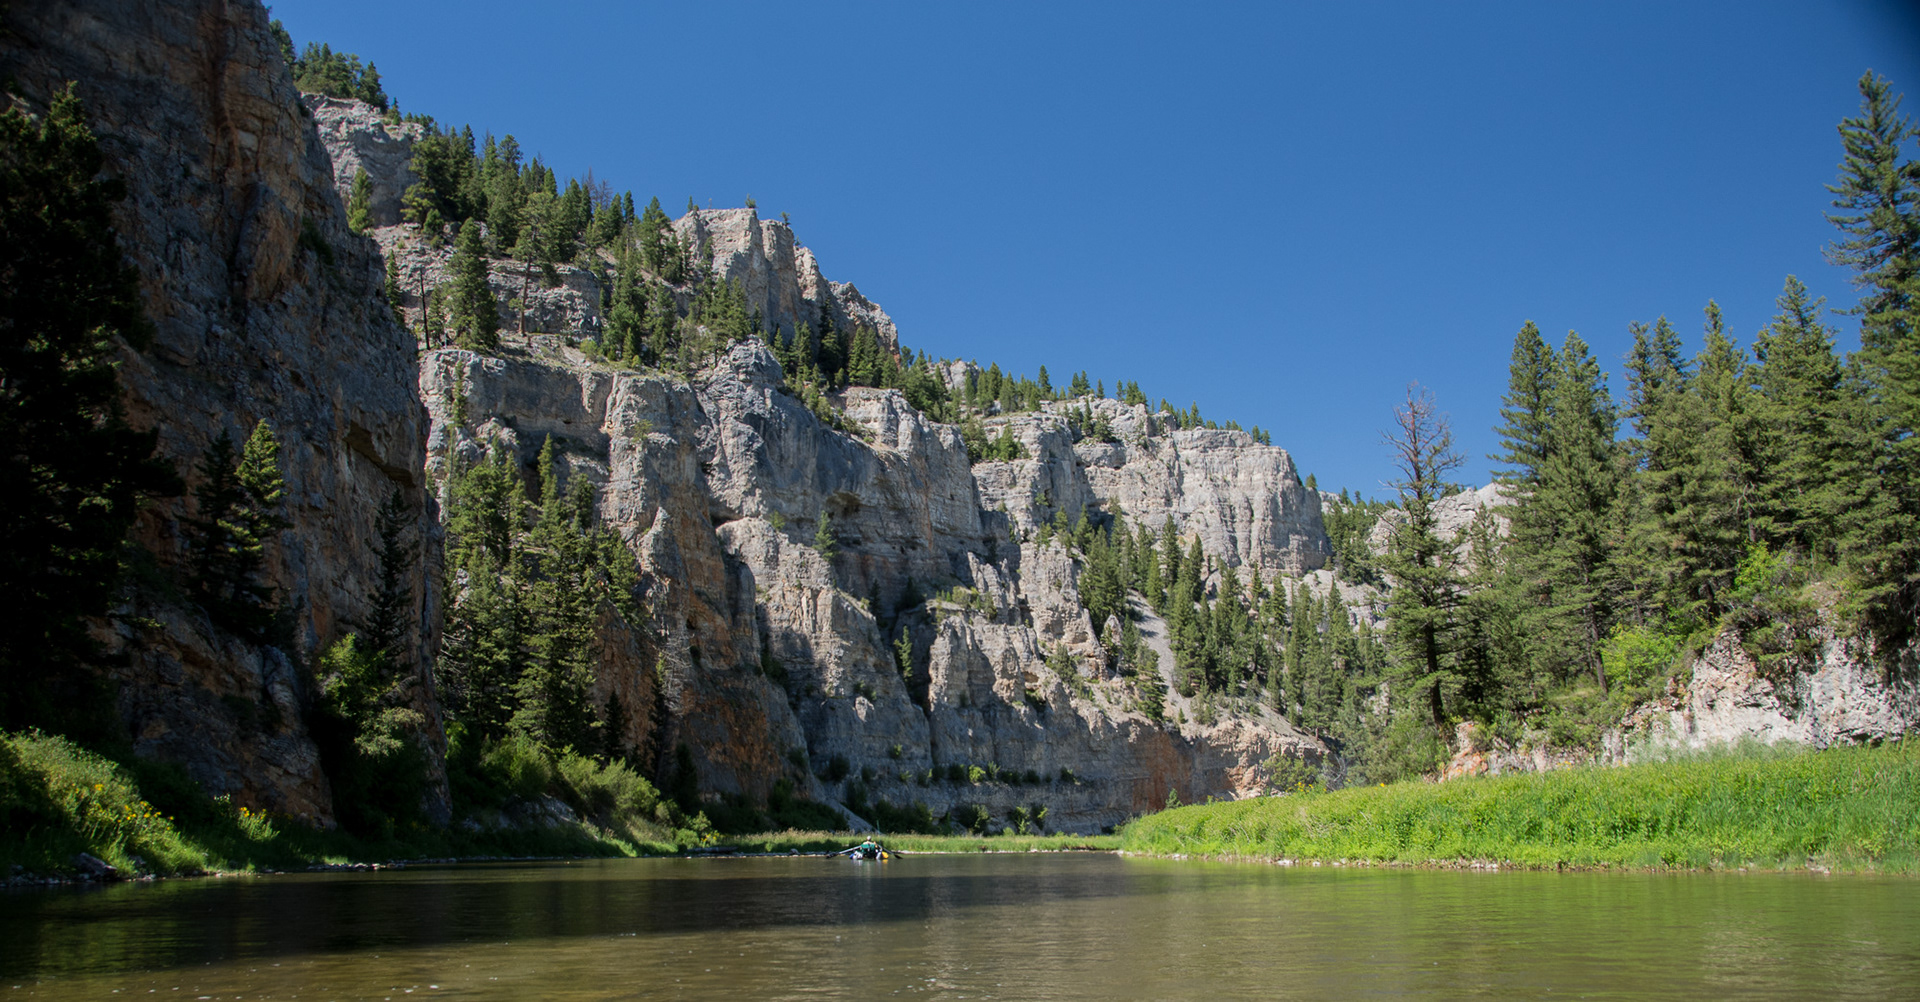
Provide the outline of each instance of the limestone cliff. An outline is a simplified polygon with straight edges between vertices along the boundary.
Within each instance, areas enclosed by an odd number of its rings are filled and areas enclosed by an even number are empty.
[[[200,612],[168,597],[183,557],[182,517],[192,512],[190,496],[158,504],[144,514],[136,538],[158,561],[128,618],[106,638],[122,654],[120,706],[137,750],[180,762],[213,793],[231,793],[239,803],[327,820],[332,812],[329,788],[303,721],[308,655],[356,626],[376,588],[374,512],[394,488],[415,503],[422,539],[437,531],[421,487],[426,422],[414,390],[412,340],[377,299],[383,270],[373,244],[348,233],[331,159],[300,103],[259,4],[209,0],[152,3],[78,0],[1,7],[0,65],[27,103],[39,109],[65,81],[76,81],[113,174],[125,180],[129,195],[115,213],[121,248],[139,270],[146,308],[157,329],[151,350],[123,355],[121,376],[133,425],[159,429],[159,450],[194,484],[194,465],[210,441],[226,430],[242,441],[256,420],[269,420],[280,439],[290,527],[268,554],[269,574],[291,618],[292,653],[225,635]],[[431,575],[423,570],[412,583],[421,622],[433,623]],[[436,638],[421,628],[412,639],[416,665],[425,665]],[[416,704],[432,718],[434,706],[421,676]]]
[[[884,348],[898,350],[898,329],[889,315],[850,283],[826,280],[812,251],[800,244],[785,221],[761,220],[753,208],[691,209],[673,223],[675,237],[685,243],[696,261],[708,264],[718,282],[739,284],[750,310],[759,310],[766,326],[791,335],[801,321],[817,327],[823,309],[831,314],[838,330],[872,327]],[[385,253],[398,259],[404,308],[418,321],[428,291],[445,282],[452,249],[447,241],[428,238],[412,227],[401,226],[401,195],[416,180],[408,166],[419,125],[390,123],[376,108],[356,100],[309,94],[300,96],[331,159],[336,188],[344,204],[357,171],[366,170],[371,187],[373,233]],[[600,329],[602,301],[610,286],[612,258],[603,256],[584,266],[578,261],[555,266],[561,282],[551,287],[523,264],[496,261],[492,277],[504,327],[542,333],[592,337]],[[675,290],[683,309],[693,293],[690,285]],[[505,305],[516,298],[526,302],[525,317]]]
[[[636,720],[627,739],[641,747],[690,746],[704,790],[760,797],[782,776],[817,798],[852,799],[851,780],[829,782],[818,767],[842,758],[868,797],[901,806],[920,801],[935,813],[984,803],[996,818],[1015,805],[1046,803],[1053,826],[1091,829],[1159,805],[1174,788],[1185,798],[1246,795],[1261,790],[1274,756],[1317,757],[1325,750],[1274,714],[1225,712],[1211,723],[1164,727],[1133,711],[1130,685],[1107,671],[1074,586],[1075,564],[1062,547],[1016,542],[1019,526],[991,506],[955,428],[928,422],[895,391],[853,389],[844,400],[855,435],[833,431],[782,389],[778,364],[758,343],[744,344],[692,381],[599,365],[558,339],[537,338],[494,359],[452,349],[428,353],[421,367],[421,395],[435,416],[427,468],[434,474],[497,448],[528,464],[550,436],[568,479],[582,476],[599,488],[600,516],[630,542],[646,574],[649,619],[638,638],[602,644],[664,662],[662,677],[632,687],[667,707],[656,734]],[[952,784],[933,777],[954,765],[986,767],[1015,781]],[[1047,667],[1047,652],[1061,642],[1083,654],[1064,674]],[[821,512],[828,515],[837,551],[825,556],[810,544]],[[894,644],[904,632],[913,651],[903,669]],[[1031,463],[1015,480],[1031,488],[1041,474]],[[452,405],[464,393],[464,422]],[[1091,498],[1082,470],[1076,489]]]
[[[1268,577],[1302,574],[1322,566],[1330,555],[1318,494],[1305,488],[1287,451],[1258,443],[1247,432],[1211,429],[1175,430],[1149,415],[1146,407],[1103,398],[1046,403],[1042,411],[988,420],[987,427],[995,435],[1008,426],[1031,458],[1005,463],[985,463],[979,469],[983,499],[990,508],[1005,505],[1015,524],[1028,530],[1060,509],[1075,519],[1084,506],[1094,503],[1157,531],[1170,516],[1183,537],[1199,536],[1204,551],[1232,567],[1257,567]],[[1070,409],[1088,411],[1112,430],[1110,441],[1074,435],[1065,416]]]

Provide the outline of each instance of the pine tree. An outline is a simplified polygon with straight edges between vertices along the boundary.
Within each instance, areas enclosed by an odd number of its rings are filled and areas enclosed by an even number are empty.
[[[371,211],[372,189],[370,177],[364,168],[359,168],[356,172],[351,185],[348,206],[348,224],[351,231],[357,234],[366,232],[372,226]]]
[[[1915,338],[1920,336],[1920,184],[1920,164],[1908,157],[1905,146],[1920,133],[1900,110],[1901,96],[1893,94],[1888,81],[1869,70],[1857,84],[1862,96],[1861,115],[1845,119],[1839,127],[1845,153],[1838,184],[1829,185],[1838,212],[1827,216],[1846,236],[1831,245],[1827,254],[1832,263],[1854,269],[1853,283],[1864,292],[1854,313],[1862,317],[1862,346],[1874,364],[1888,368],[1887,375],[1910,391],[1919,375]],[[1908,419],[1905,428],[1920,427],[1920,421]],[[1920,401],[1901,401],[1911,407]]]
[[[501,453],[453,475],[447,511],[448,614],[437,675],[447,693],[450,710],[478,739],[503,737],[516,708],[514,691],[521,667],[526,663],[526,615],[519,596],[516,567],[521,563],[515,544],[523,529],[524,487]]]
[[[1628,476],[1621,485],[1620,528],[1623,544],[1614,564],[1621,600],[1632,621],[1642,625],[1662,618],[1681,592],[1683,573],[1672,535],[1681,508],[1693,449],[1692,435],[1687,422],[1687,402],[1692,375],[1676,334],[1663,315],[1650,329],[1641,323],[1633,326],[1634,344],[1627,360],[1629,395],[1626,414],[1636,435],[1626,446]]]
[[[665,283],[653,287],[643,322],[647,328],[649,350],[652,364],[666,367],[675,357],[677,346],[676,340],[678,309],[671,289]]]
[[[449,297],[448,310],[454,333],[454,340],[460,347],[479,352],[496,352],[499,346],[497,305],[488,283],[489,264],[482,243],[479,223],[470,219],[462,226],[451,265],[453,281]]]
[[[379,572],[378,586],[372,596],[364,633],[367,648],[395,667],[407,661],[401,646],[415,617],[411,576],[416,564],[419,545],[408,537],[414,515],[401,490],[396,486],[382,504],[376,516]]]
[[[1681,602],[1697,622],[1712,623],[1726,610],[1726,597],[1749,544],[1756,540],[1753,405],[1749,368],[1744,352],[1726,336],[1717,304],[1708,304],[1705,344],[1695,361],[1696,373],[1687,401],[1687,422],[1692,447],[1678,509],[1669,528],[1681,565]]]
[[[1504,424],[1496,429],[1505,450],[1504,455],[1488,457],[1509,467],[1496,475],[1504,482],[1517,485],[1524,491],[1534,483],[1544,458],[1551,391],[1553,356],[1533,322],[1528,320],[1516,337],[1510,364],[1509,388],[1500,411]]]
[[[289,524],[279,512],[286,488],[278,470],[278,443],[264,418],[255,426],[236,463],[232,438],[225,432],[210,445],[199,466],[202,482],[195,492],[198,512],[188,521],[192,592],[217,623],[254,639],[264,639],[274,614],[275,589],[261,581],[267,543]]]
[[[442,289],[436,287],[429,291],[423,311],[423,342],[429,350],[445,344],[447,339],[445,302],[447,297]]]
[[[1578,335],[1570,332],[1554,364],[1545,453],[1536,486],[1517,518],[1530,532],[1518,538],[1526,548],[1523,556],[1546,591],[1536,628],[1540,650],[1560,664],[1587,666],[1604,692],[1607,683],[1598,653],[1609,628],[1608,586],[1619,463],[1616,444],[1617,415],[1598,364]]]
[[[489,136],[489,148],[481,160],[480,181],[484,196],[489,238],[498,257],[514,254],[519,244],[529,195],[521,178],[520,149],[514,137],[509,135],[495,145]]]
[[[1848,507],[1843,485],[1841,433],[1846,426],[1839,359],[1834,354],[1832,333],[1818,320],[1823,300],[1813,299],[1803,283],[1790,275],[1777,302],[1779,312],[1755,340],[1758,425],[1763,439],[1756,457],[1760,533],[1774,548],[1786,547],[1831,560],[1836,531]]]
[[[547,437],[539,455],[540,493],[533,500],[539,510],[523,554],[521,573],[528,584],[529,659],[514,686],[515,708],[509,727],[554,750],[593,748],[593,614],[596,606],[593,555],[589,540],[593,502],[591,486],[583,480],[574,482],[571,496],[562,496],[551,436]]]
[[[54,95],[46,114],[35,120],[16,103],[0,112],[0,282],[0,437],[8,444],[0,461],[0,585],[9,609],[0,619],[0,726],[50,725],[86,702],[87,674],[78,669],[93,653],[83,618],[106,613],[119,589],[122,546],[142,499],[182,489],[172,468],[152,458],[156,436],[127,427],[114,363],[119,341],[142,348],[152,336],[140,305],[137,273],[123,261],[113,233],[110,206],[125,195],[122,182],[102,178],[103,159],[71,84]]]
[[[639,230],[641,253],[646,267],[657,275],[665,276],[670,259],[677,250],[673,242],[671,221],[661,208],[658,198],[653,197],[640,217]]]
[[[831,527],[830,515],[823,509],[818,515],[812,547],[824,558],[830,561],[837,554],[837,541]]]
[[[1871,458],[1847,518],[1842,549],[1854,580],[1854,601],[1865,622],[1889,649],[1907,641],[1920,621],[1920,166],[1907,151],[1917,134],[1886,80],[1869,71],[1860,79],[1861,114],[1843,120],[1839,128],[1845,154],[1838,183],[1830,186],[1838,212],[1828,217],[1845,235],[1829,248],[1829,259],[1854,270],[1853,282],[1863,293],[1853,312],[1861,317],[1861,350],[1853,361],[1853,378],[1865,400],[1862,435],[1857,447]]]
[[[1394,409],[1395,430],[1388,438],[1399,476],[1389,484],[1398,491],[1404,519],[1395,527],[1389,541],[1386,566],[1394,582],[1389,598],[1390,621],[1407,687],[1424,695],[1435,727],[1445,727],[1445,695],[1460,684],[1453,663],[1456,630],[1455,611],[1460,599],[1453,544],[1439,539],[1435,505],[1444,495],[1448,474],[1463,464],[1464,460],[1454,449],[1447,418],[1438,412],[1430,393],[1409,385],[1405,407]]]
[[[646,334],[644,324],[647,306],[647,291],[644,285],[636,279],[637,255],[623,252],[619,260],[607,315],[607,338],[614,354],[627,360],[628,364],[638,364],[645,352]]]

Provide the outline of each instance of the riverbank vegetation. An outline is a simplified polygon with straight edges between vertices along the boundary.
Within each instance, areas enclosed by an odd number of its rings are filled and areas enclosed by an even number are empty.
[[[1123,850],[1150,854],[1422,864],[1479,861],[1538,868],[1561,867],[1829,869],[1920,874],[1920,739],[1874,746],[1790,751],[1761,746],[1615,768],[1596,767],[1435,783],[1413,782],[1180,807],[1136,820],[1120,832]]]
[[[449,826],[416,824],[371,835],[320,829],[291,818],[251,810],[226,798],[210,798],[175,767],[134,759],[120,764],[57,736],[31,732],[0,734],[0,874],[58,875],[85,871],[79,854],[90,855],[126,876],[272,871],[316,866],[432,859],[672,855],[687,852],[830,852],[858,842],[863,836],[845,831],[805,830],[718,835],[700,814],[689,823],[639,775],[578,756],[551,758],[530,741],[510,741],[451,756],[454,793],[465,822]],[[1116,836],[1009,835],[887,835],[884,844],[910,852],[1040,851],[1118,848]]]
[[[267,871],[339,864],[451,858],[624,856],[671,853],[713,840],[709,829],[674,828],[671,811],[661,817],[650,787],[639,777],[577,758],[550,759],[524,743],[492,748],[477,761],[459,763],[455,795],[463,807],[462,823],[443,826],[417,822],[372,832],[319,828],[295,818],[249,809],[226,797],[209,797],[176,766],[130,757],[118,762],[57,736],[30,731],[0,735],[0,876],[22,872],[48,876],[86,871],[79,854],[91,855],[125,876]],[[521,795],[540,815],[517,816],[506,808]],[[473,794],[480,784],[492,784],[491,793]]]

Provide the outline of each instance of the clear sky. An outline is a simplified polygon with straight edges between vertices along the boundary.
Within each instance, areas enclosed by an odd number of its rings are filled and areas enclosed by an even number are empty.
[[[515,138],[563,174],[594,174],[678,214],[687,203],[737,207],[751,193],[764,217],[786,212],[830,279],[852,281],[896,318],[907,345],[1031,373],[1138,381],[1148,396],[1264,428],[1324,485],[1376,492],[1390,473],[1380,434],[1410,380],[1432,389],[1470,463],[1457,479],[1484,482],[1513,333],[1531,318],[1555,341],[1576,329],[1603,360],[1618,394],[1629,322],[1667,315],[1697,349],[1702,307],[1715,298],[1744,344],[1765,321],[1788,273],[1843,307],[1855,294],[1820,252],[1834,234],[1822,216],[1841,151],[1834,126],[1858,107],[1857,78],[1869,66],[1890,78],[1920,116],[1920,16],[1891,0],[1778,3],[881,3],[859,4],[280,0],[273,7],[299,44],[319,40],[374,61],[403,109]],[[1857,344],[1857,324],[1840,316],[1843,347]]]

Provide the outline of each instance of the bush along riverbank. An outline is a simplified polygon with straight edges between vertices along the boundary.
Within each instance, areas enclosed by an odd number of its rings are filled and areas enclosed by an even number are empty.
[[[1479,861],[1534,868],[1570,867],[1803,869],[1920,873],[1920,739],[1815,751],[1746,747],[1686,759],[1432,783],[1415,782],[1182,807],[1136,819],[1121,831],[1121,849],[1144,854],[1443,865]]]

